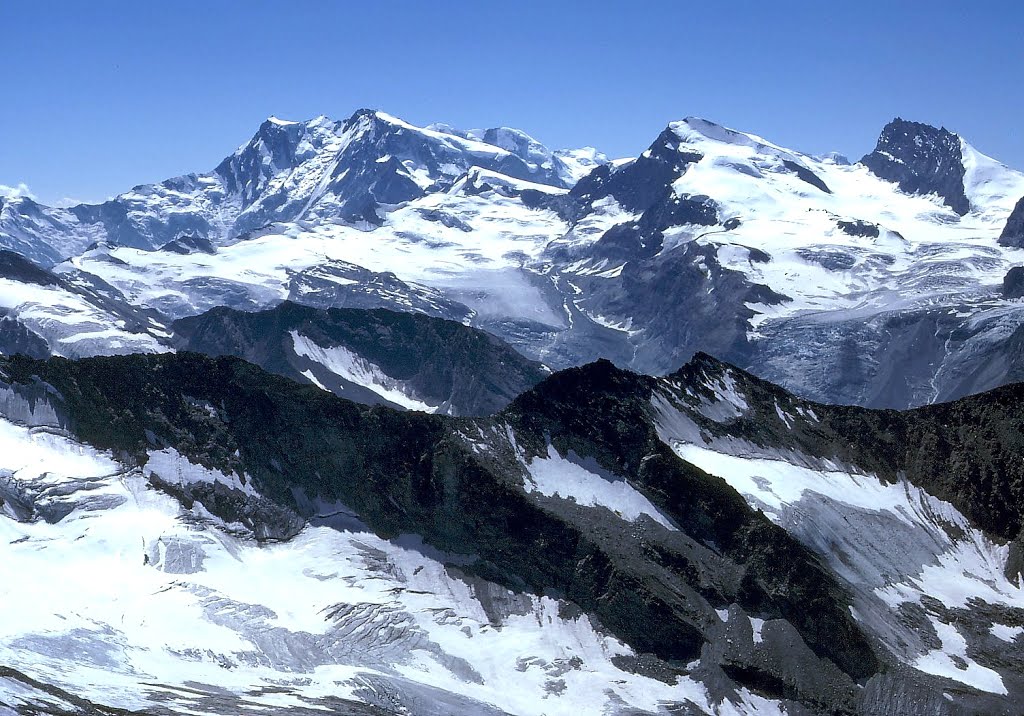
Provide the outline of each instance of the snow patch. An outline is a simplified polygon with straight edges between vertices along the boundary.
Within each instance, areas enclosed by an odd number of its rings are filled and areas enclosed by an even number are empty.
[[[403,381],[388,376],[382,369],[343,346],[325,348],[294,330],[290,332],[296,354],[309,359],[321,365],[331,373],[346,381],[367,388],[389,402],[411,410],[427,412],[435,412],[437,408],[417,398],[411,388]]]
[[[990,628],[990,633],[1000,639],[1007,642],[1012,643],[1024,633],[1024,626],[1009,626],[1001,624],[992,624]]]
[[[753,641],[755,643],[763,643],[763,638],[762,631],[765,621],[762,619],[754,617],[748,617],[751,624]]]
[[[230,489],[239,491],[251,497],[259,497],[258,493],[253,486],[251,478],[233,473],[229,474],[194,463],[173,448],[167,448],[160,450],[149,450],[148,459],[143,471],[147,477],[154,475],[166,483],[182,486],[198,483],[220,484]]]
[[[914,667],[924,672],[970,685],[980,690],[1002,695],[1008,693],[999,674],[994,670],[980,665],[967,655],[967,642],[957,630],[955,626],[933,619],[932,624],[942,643],[941,647],[930,651],[915,660]]]
[[[569,459],[563,458],[552,445],[548,445],[546,458],[538,456],[526,464],[530,479],[524,485],[528,491],[573,501],[582,506],[607,508],[624,520],[633,522],[645,515],[666,528],[675,531],[676,527],[641,493],[629,484],[626,480],[600,474],[584,467],[580,460],[570,452]]]

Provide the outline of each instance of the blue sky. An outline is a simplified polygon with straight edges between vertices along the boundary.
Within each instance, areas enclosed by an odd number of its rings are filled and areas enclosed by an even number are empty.
[[[592,145],[615,157],[639,153],[670,120],[696,114],[807,152],[841,151],[855,158],[871,149],[882,125],[896,115],[957,130],[982,151],[1024,170],[1024,94],[1019,90],[1024,62],[1024,3],[879,0],[819,2],[606,2],[388,2],[267,1],[77,2],[0,0],[0,56],[4,61],[0,123],[0,186],[24,185],[42,201],[99,200],[136,185],[211,167],[248,138],[268,114],[299,120],[322,114],[342,119],[363,105],[383,109],[419,125],[439,121],[462,127],[519,126],[552,147]]]

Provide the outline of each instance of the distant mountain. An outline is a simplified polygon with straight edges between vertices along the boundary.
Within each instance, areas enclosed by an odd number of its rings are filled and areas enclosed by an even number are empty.
[[[991,160],[951,133],[897,120],[885,128],[878,144],[898,165],[914,166],[921,182],[913,185],[875,165],[876,154],[855,165],[787,150],[759,137],[692,118],[673,124],[634,162],[599,169],[572,188],[574,228],[549,244],[546,255],[561,262],[561,285],[571,288],[575,331],[586,330],[586,317],[620,331],[625,345],[617,353],[603,348],[582,357],[606,354],[623,364],[659,374],[700,350],[709,350],[815,399],[888,407],[908,406],[958,397],[966,389],[988,389],[999,383],[967,380],[1024,318],[1016,302],[1003,297],[999,287],[1007,270],[1024,258],[998,248],[995,240],[1024,189],[1024,176]],[[946,194],[966,197],[971,208],[962,215],[940,200],[932,165],[950,170],[942,181],[961,182]],[[559,336],[569,364],[580,342]]]
[[[306,713],[314,707],[343,713],[570,714],[581,709],[610,714],[924,714],[1011,713],[1024,694],[1024,602],[1020,591],[1024,402],[1018,385],[950,404],[903,413],[812,404],[704,354],[663,379],[633,374],[604,361],[554,374],[491,418],[452,418],[363,406],[267,373],[236,358],[168,354],[66,361],[11,358],[0,363],[0,432],[9,447],[0,489],[0,559],[19,578],[4,585],[8,618],[0,623],[0,693],[7,704],[40,712],[112,713],[115,709],[186,708],[207,713]]]
[[[389,207],[447,188],[472,167],[480,167],[516,178],[559,187],[569,187],[585,169],[607,160],[592,150],[552,152],[521,131],[508,129],[488,130],[479,135],[415,127],[387,114],[363,109],[341,123],[322,116],[306,122],[285,121],[273,117],[264,122],[253,137],[210,172],[180,176],[154,185],[141,185],[100,205],[79,205],[64,209],[45,207],[25,197],[0,203],[0,247],[14,250],[45,266],[80,253],[95,242],[152,250],[170,243],[185,234],[220,246],[275,222],[333,220],[380,224]]]
[[[995,367],[1012,348],[1008,340],[1024,322],[1019,298],[1003,291],[1003,278],[1024,260],[1017,237],[1024,176],[988,157],[949,130],[896,118],[882,130],[875,150],[854,164],[837,155],[809,155],[696,117],[672,122],[638,158],[610,162],[593,150],[551,151],[518,129],[458,130],[441,125],[419,128],[380,112],[361,110],[343,123],[321,118],[300,123],[273,118],[214,170],[132,190],[101,206],[51,210],[17,198],[0,208],[0,242],[45,266],[60,259],[53,272],[74,284],[106,286],[124,302],[175,320],[222,306],[249,311],[268,309],[286,300],[318,307],[388,308],[455,320],[500,336],[527,357],[558,369],[602,358],[645,373],[663,374],[705,350],[818,401],[896,408],[943,401],[1000,384],[1012,371]]]
[[[321,310],[286,302],[273,309],[252,314],[220,307],[201,315],[174,322],[175,348],[213,355],[239,356],[268,370],[300,382],[313,384],[355,402],[458,415],[488,415],[501,409],[521,393],[537,384],[548,374],[541,365],[525,359],[497,337],[457,323],[421,315],[380,310],[342,309]]]

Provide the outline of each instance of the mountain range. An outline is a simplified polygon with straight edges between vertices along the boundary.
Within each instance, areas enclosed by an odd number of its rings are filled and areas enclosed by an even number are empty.
[[[551,375],[492,417],[468,419],[365,406],[266,372],[236,357],[169,354],[43,361],[17,356],[0,362],[6,473],[0,482],[2,559],[13,578],[4,585],[4,609],[20,618],[0,620],[0,695],[23,713],[226,713],[461,714],[572,713],[655,714],[1011,714],[1024,694],[1024,597],[1021,590],[1022,464],[1021,386],[903,413],[809,403],[704,353],[662,379],[631,373],[603,361]]]
[[[417,127],[379,111],[360,110],[344,121],[267,119],[253,137],[209,171],[140,186],[100,204],[53,208],[23,196],[0,200],[0,554],[7,575],[0,585],[0,713],[123,716],[128,714],[457,715],[647,714],[929,716],[1018,713],[1024,694],[1024,443],[1024,178],[946,129],[895,118],[863,159],[811,155],[694,117],[671,123],[635,158],[611,159],[591,148],[552,151],[520,130]]]
[[[40,289],[9,289],[1,342],[43,344],[55,355],[82,356],[110,352],[106,337],[84,329],[106,311],[120,350],[154,351],[174,346],[166,324],[222,306],[252,311],[270,308],[285,300],[317,307],[375,307],[423,313],[472,325],[502,338],[524,355],[555,370],[606,357],[622,367],[659,375],[674,370],[697,351],[707,351],[817,401],[900,408],[951,399],[1009,382],[1018,377],[1019,298],[1003,279],[1022,260],[1024,175],[999,164],[950,131],[898,119],[884,127],[875,150],[854,164],[837,155],[811,156],[695,117],[671,124],[636,159],[609,161],[594,149],[551,151],[519,130],[461,131],[439,125],[419,129],[381,112],[361,110],[342,123],[321,117],[301,124],[272,118],[212,171],[136,188],[101,204],[54,210],[23,196],[0,205],[0,244],[55,274],[75,295],[32,296]]]

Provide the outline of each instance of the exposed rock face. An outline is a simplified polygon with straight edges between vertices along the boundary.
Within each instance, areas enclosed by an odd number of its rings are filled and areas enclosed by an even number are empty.
[[[839,220],[836,225],[845,233],[851,236],[867,238],[876,238],[880,235],[879,227],[873,223],[861,220],[854,220],[850,221],[844,220]]]
[[[51,353],[50,348],[45,339],[32,331],[15,317],[5,315],[0,318],[0,354],[7,355],[21,354],[36,358],[47,358]]]
[[[790,160],[783,160],[783,164],[786,168],[794,173],[803,181],[828,194],[833,193],[822,179],[816,175],[813,171]]]
[[[645,330],[634,339],[643,341],[639,356],[645,359],[644,368],[653,373],[663,373],[687,361],[706,346],[739,362],[749,353],[747,321],[754,315],[748,304],[778,305],[788,300],[767,287],[746,281],[742,275],[720,266],[715,248],[692,242],[673,248],[654,259],[629,261],[616,278],[603,280],[594,297],[583,305],[597,315],[631,315],[637,325],[645,326]],[[663,296],[674,296],[671,302],[665,303]],[[752,262],[762,258],[752,254]]]
[[[188,255],[194,253],[214,254],[216,250],[212,243],[206,238],[189,235],[183,235],[162,246],[159,250],[184,255]]]
[[[970,209],[970,203],[965,193],[964,182],[965,173],[960,138],[946,129],[896,118],[884,128],[873,152],[862,158],[861,162],[879,177],[898,184],[902,191],[917,194],[937,194],[956,212],[964,216]]]
[[[1020,247],[1024,247],[1024,197],[1022,197],[1015,206],[999,238],[999,243],[1006,246]]]
[[[685,171],[688,166],[701,160],[703,154],[679,148],[679,139],[671,129],[665,129],[644,153],[634,161],[620,168],[607,165],[600,167],[582,179],[571,189],[570,196],[578,200],[582,206],[612,195],[626,209],[639,213],[645,211],[657,202],[669,200],[671,182]]]
[[[718,223],[718,208],[716,202],[705,196],[670,197],[648,208],[637,221],[630,221],[613,227],[601,237],[592,249],[592,256],[599,260],[603,259],[615,262],[637,261],[652,258],[664,249],[663,237],[666,228],[680,225],[713,226]]]
[[[56,285],[60,282],[52,273],[41,268],[20,254],[9,250],[0,250],[0,277],[23,283],[34,284],[43,286]]]

